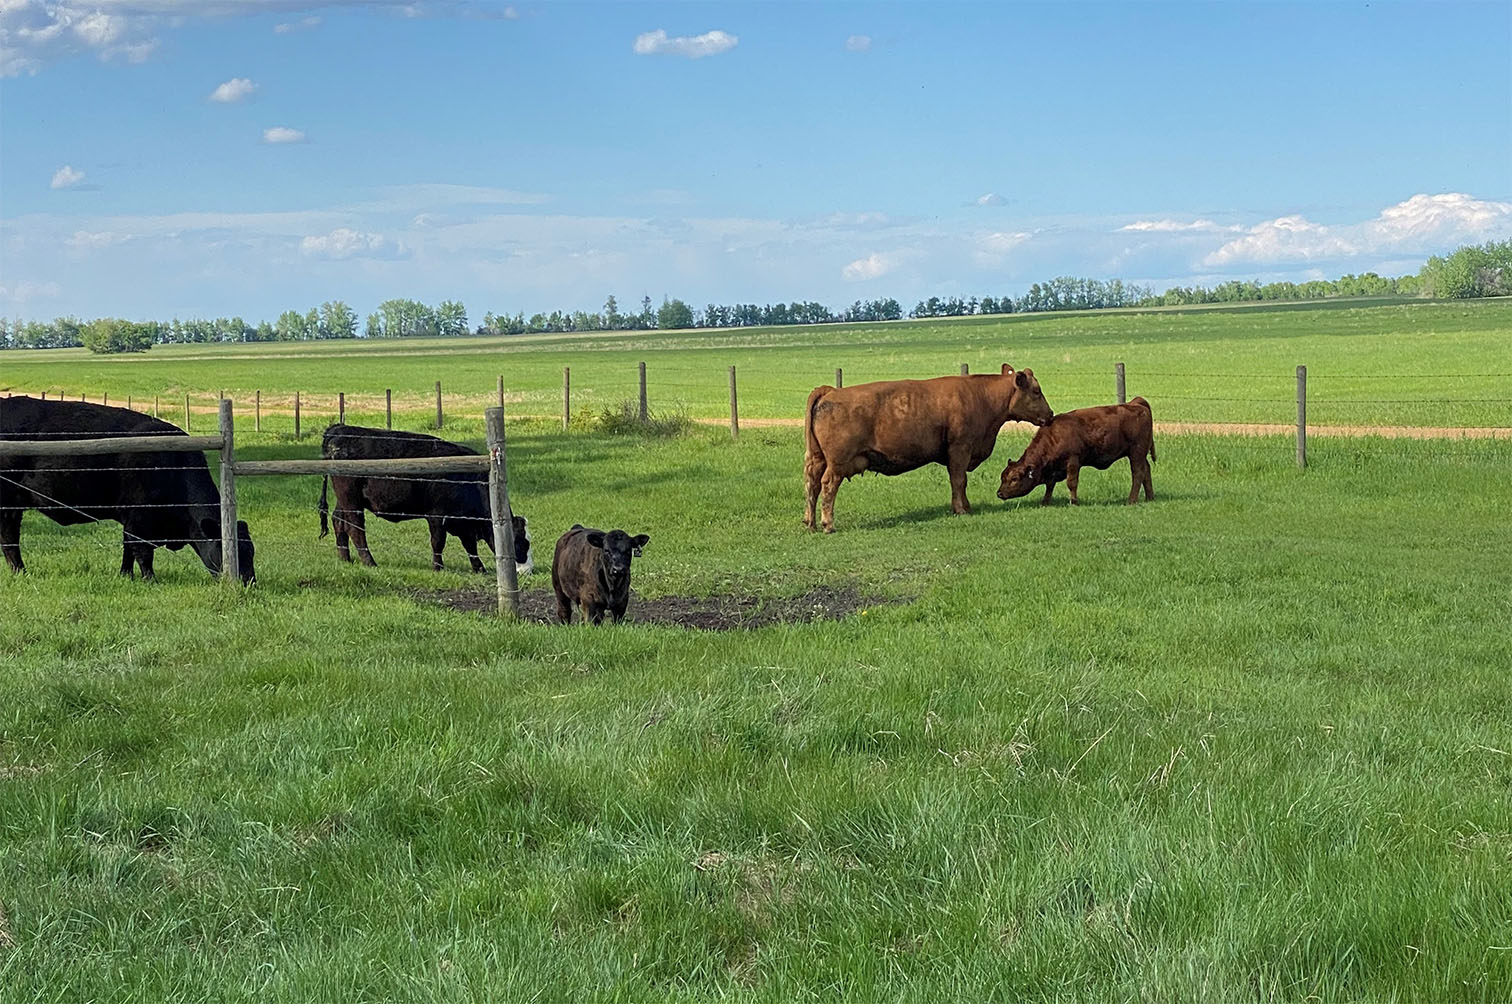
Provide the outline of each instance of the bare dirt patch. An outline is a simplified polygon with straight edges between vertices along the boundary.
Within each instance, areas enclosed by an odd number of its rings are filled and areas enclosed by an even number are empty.
[[[850,586],[821,586],[794,597],[767,597],[745,594],[719,594],[703,597],[673,595],[645,598],[633,593],[625,619],[629,623],[671,625],[703,630],[749,629],[779,624],[798,624],[840,620],[878,606],[903,602],[898,599],[869,596]],[[419,593],[420,599],[464,611],[493,613],[498,600],[494,592],[470,590]],[[556,623],[556,600],[550,591],[526,591],[521,597],[523,619],[538,623]]]

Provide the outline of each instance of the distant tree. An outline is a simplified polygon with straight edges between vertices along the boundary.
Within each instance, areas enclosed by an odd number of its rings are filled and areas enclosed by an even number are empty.
[[[107,318],[89,322],[82,330],[83,346],[95,353],[118,353],[147,351],[152,346],[156,325]]]
[[[444,336],[464,335],[468,333],[468,326],[466,310],[462,303],[455,301],[448,300],[442,302],[436,309],[434,313],[437,333]]]
[[[355,338],[357,331],[358,317],[344,301],[325,301],[320,308],[321,330],[325,337],[335,339]]]
[[[624,319],[619,310],[615,297],[611,294],[607,299],[603,310],[604,322],[604,327],[609,330],[620,330],[624,325]]]
[[[690,307],[679,299],[668,300],[664,297],[664,301],[657,313],[656,326],[660,329],[681,329],[693,327],[693,313]]]
[[[288,310],[280,315],[276,324],[277,337],[279,341],[297,341],[308,338],[305,316],[296,311]]]

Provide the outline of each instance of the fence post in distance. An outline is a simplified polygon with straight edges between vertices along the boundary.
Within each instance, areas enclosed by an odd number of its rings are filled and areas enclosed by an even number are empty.
[[[392,388],[385,390],[385,396],[386,402],[385,406],[386,422],[386,429],[392,430]]]
[[[1126,382],[1125,365],[1122,361],[1115,364],[1115,383],[1116,399],[1118,404],[1126,404]]]
[[[299,440],[301,433],[301,396],[299,391],[296,391],[294,398],[294,437]]]
[[[837,367],[835,371],[835,384],[836,388],[843,388],[843,373],[842,368]]]
[[[969,376],[969,363],[961,363],[960,366],[960,376]]]
[[[1299,468],[1306,468],[1306,365],[1298,365],[1296,371],[1296,398],[1297,406],[1296,461]]]
[[[190,415],[190,397],[186,392],[184,403],[185,422],[184,427],[185,432],[189,432],[191,420]]]
[[[222,440],[220,451],[220,505],[222,564],[222,575],[225,582],[232,585],[239,583],[239,566],[235,472],[233,403],[230,399],[222,398],[219,403],[219,423]]]
[[[344,392],[338,392],[338,422],[345,425],[345,399]]]
[[[508,498],[504,419],[503,408],[489,408],[485,413],[490,464],[489,477],[489,491],[496,572],[499,615],[518,618],[520,613],[520,598],[511,510]]]
[[[563,413],[562,418],[563,426],[563,430],[566,431],[570,428],[570,421],[571,407],[570,402],[571,390],[570,367],[564,367],[563,398]]]
[[[436,416],[436,427],[439,431],[443,426],[442,390],[441,381],[437,380],[435,384]]]
[[[646,375],[646,365],[643,361],[638,364],[639,374],[639,420],[643,423],[648,422],[647,380]]]
[[[730,427],[732,440],[738,439],[738,411],[737,396],[736,367],[732,364],[729,368]]]
[[[501,373],[497,379],[497,391],[498,407],[502,409],[504,407],[505,401],[504,376]]]
[[[261,429],[261,394],[260,389],[255,392],[255,432],[260,433]]]

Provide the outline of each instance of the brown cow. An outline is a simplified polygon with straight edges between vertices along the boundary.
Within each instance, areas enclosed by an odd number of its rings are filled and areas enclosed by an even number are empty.
[[[1046,489],[1042,504],[1049,505],[1055,482],[1066,480],[1073,505],[1078,504],[1077,493],[1079,471],[1083,466],[1104,470],[1120,459],[1129,458],[1133,485],[1126,504],[1135,505],[1142,483],[1147,501],[1153,499],[1150,460],[1156,459],[1150,404],[1140,396],[1126,404],[1084,408],[1056,415],[1052,421],[1038,430],[1021,458],[1008,464],[1003,473],[997,497],[1004,500],[1021,497],[1043,483]]]
[[[596,625],[601,624],[607,610],[615,623],[620,623],[628,606],[632,557],[640,556],[650,537],[645,534],[631,536],[618,529],[607,532],[575,524],[557,542],[552,565],[552,581],[558,605],[558,621],[565,624],[571,620],[573,603],[579,604],[584,620]]]
[[[811,391],[805,413],[806,449],[806,498],[805,527],[814,528],[816,501],[823,491],[822,519],[825,533],[833,532],[833,505],[841,481],[868,470],[887,475],[901,474],[933,462],[948,468],[952,492],[952,511],[958,514],[972,511],[965,495],[967,475],[992,454],[1000,427],[1011,418],[1043,425],[1054,415],[1030,369],[1017,371],[1004,363],[1001,373],[866,383],[843,388],[820,386]]]

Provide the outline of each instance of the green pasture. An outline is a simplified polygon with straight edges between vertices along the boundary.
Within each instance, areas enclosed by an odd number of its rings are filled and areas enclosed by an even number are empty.
[[[1029,438],[1011,426],[968,487],[975,514],[951,517],[944,469],[851,480],[839,492],[834,536],[802,530],[801,431],[791,427],[705,428],[675,439],[617,435],[519,417],[509,425],[510,497],[531,523],[537,550],[529,597],[548,591],[552,541],[574,521],[652,535],[633,573],[638,600],[722,596],[789,598],[836,586],[866,601],[847,619],[722,632],[632,624],[597,629],[505,621],[446,603],[489,596],[493,576],[429,568],[424,526],[368,520],[377,569],[341,565],[318,530],[316,477],[242,477],[237,496],[257,542],[257,585],[245,590],[214,583],[191,552],[159,553],[154,585],[119,578],[119,526],[61,528],[30,512],[21,532],[28,573],[0,580],[0,1001],[496,1001],[1507,1002],[1512,992],[1512,440],[1316,439],[1301,471],[1289,437],[1158,436],[1154,502],[1127,508],[1128,464],[1081,476],[1082,507],[994,499],[999,472]],[[1109,399],[1115,359],[1165,419],[1264,420],[1255,374],[1276,371],[1277,422],[1290,418],[1294,365],[1308,362],[1314,389],[1376,390],[1313,420],[1507,426],[1512,304],[1479,303],[1039,318],[701,335],[154,350],[140,359],[0,352],[0,388],[106,387],[113,401],[161,387],[319,393],[394,388],[417,400],[402,424],[422,428],[427,385],[476,382],[475,413],[507,372],[516,416],[558,400],[560,371],[627,375],[596,390],[600,407],[632,395],[636,359],[656,373],[714,374],[689,412],[719,417],[730,363],[736,363],[746,415],[795,416],[808,387],[845,365],[847,381],[1011,363],[1033,366],[1058,409]],[[311,457],[322,415],[298,444],[273,419],[262,436],[239,430],[242,459]],[[1251,396],[1219,414],[1178,409],[1238,384]],[[480,445],[480,417],[459,406],[445,434]]]
[[[650,406],[703,418],[728,418],[728,366],[737,366],[740,413],[749,418],[798,418],[808,391],[843,369],[846,383],[956,373],[964,362],[975,372],[995,371],[1005,362],[1035,370],[1053,407],[1061,410],[1114,400],[1113,364],[1127,366],[1128,392],[1149,398],[1158,421],[1287,423],[1295,419],[1296,366],[1309,368],[1309,421],[1322,425],[1512,426],[1512,301],[1449,302],[1328,303],[1292,306],[1012,315],[935,321],[701,332],[608,333],[505,338],[158,347],[140,356],[97,357],[80,350],[0,353],[0,391],[60,394],[148,407],[156,395],[163,417],[182,419],[184,394],[191,394],[198,421],[211,424],[215,398],[223,391],[234,398],[240,415],[251,416],[255,391],[264,392],[264,430],[291,432],[293,392],[301,391],[304,428],[318,430],[335,415],[337,392],[347,393],[349,419],[382,423],[384,389],[394,390],[397,425],[419,428],[434,423],[434,382],[441,380],[447,415],[475,419],[496,396],[496,380],[504,375],[509,410],[518,415],[561,416],[564,367],[571,367],[574,410],[587,414],[638,396],[637,362],[647,363]]]

